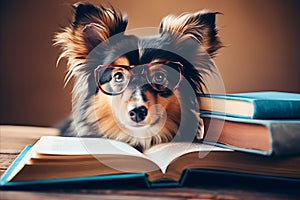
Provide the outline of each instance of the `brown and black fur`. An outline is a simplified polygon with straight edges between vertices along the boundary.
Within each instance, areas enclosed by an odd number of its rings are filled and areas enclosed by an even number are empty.
[[[67,81],[74,76],[75,82],[73,92],[73,108],[71,120],[62,134],[70,136],[96,136],[119,140],[127,143],[141,150],[148,148],[154,144],[179,140],[192,141],[201,130],[202,125],[199,116],[198,102],[196,96],[204,92],[205,86],[202,76],[203,73],[210,73],[210,68],[214,65],[211,59],[222,45],[217,34],[215,23],[216,12],[203,11],[175,16],[167,16],[161,21],[158,34],[147,37],[140,37],[125,34],[127,23],[127,16],[112,7],[95,6],[87,3],[78,3],[73,6],[75,15],[72,24],[55,35],[55,45],[61,47],[62,51],[58,61],[63,58],[67,59],[68,68]],[[107,95],[97,89],[93,74],[95,68],[99,65],[105,64],[132,65],[137,65],[166,60],[179,61],[184,65],[182,72],[184,78],[178,90],[159,93],[146,84],[140,84],[140,80],[133,78],[124,93],[115,96]],[[123,107],[118,105],[134,103],[140,96],[140,102],[149,109],[149,113],[142,125],[147,124],[147,129],[140,126],[127,129],[127,124],[121,123],[123,115],[127,115],[126,111],[122,112]],[[159,125],[150,126],[153,116],[159,116]],[[186,88],[190,88],[189,92]]]

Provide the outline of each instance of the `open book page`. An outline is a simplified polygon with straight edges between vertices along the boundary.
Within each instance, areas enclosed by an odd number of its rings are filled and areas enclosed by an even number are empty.
[[[169,164],[177,158],[185,154],[193,152],[200,152],[221,151],[233,151],[231,150],[225,149],[217,147],[199,143],[163,143],[165,144],[160,144],[153,147],[145,151],[144,154],[160,167],[163,173],[165,173]]]
[[[229,150],[204,144],[194,143],[165,143],[156,145],[142,153],[125,143],[113,140],[102,138],[86,138],[66,137],[44,136],[34,145],[36,153],[40,154],[57,155],[66,155],[70,156],[75,155],[95,155],[99,161],[118,169],[126,171],[124,167],[126,164],[124,163],[119,166],[123,156],[128,162],[129,156],[138,157],[153,162],[155,166],[147,162],[140,162],[140,165],[148,171],[156,170],[158,166],[164,174],[165,173],[168,165],[177,158],[185,154],[192,152],[226,151],[231,151]],[[133,168],[133,160],[127,164],[129,168]],[[118,156],[111,159],[113,155]],[[104,155],[110,156],[108,158]]]
[[[142,153],[137,150],[129,145],[125,143],[113,140],[102,138],[86,138],[70,137],[66,137],[44,136],[34,145],[36,152],[40,154],[63,155],[115,155],[132,156],[144,158],[144,159],[153,161],[156,165],[160,167],[164,174],[168,165],[175,159],[181,156],[181,155],[193,152],[226,151],[230,150],[203,144],[195,143],[167,143],[156,145]]]
[[[113,140],[102,138],[90,138],[68,137],[43,136],[35,145],[36,153],[42,154],[63,155],[99,155],[97,154],[106,155],[126,155],[133,156],[142,157],[147,159],[145,155],[129,145],[125,143]]]

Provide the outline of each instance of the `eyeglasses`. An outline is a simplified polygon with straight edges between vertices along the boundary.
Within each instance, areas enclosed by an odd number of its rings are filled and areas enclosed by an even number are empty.
[[[180,62],[168,61],[150,63],[141,65],[133,65],[129,66],[121,65],[116,65],[112,64],[108,65],[100,65],[94,70],[94,74],[97,86],[103,93],[110,95],[117,95],[122,93],[128,86],[133,76],[144,76],[147,81],[152,87],[155,90],[159,92],[166,92],[169,90],[176,90],[183,78],[182,73],[183,66]],[[132,70],[134,69],[142,69],[140,70]]]

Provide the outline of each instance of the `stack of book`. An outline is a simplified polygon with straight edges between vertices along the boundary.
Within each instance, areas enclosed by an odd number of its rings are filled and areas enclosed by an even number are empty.
[[[277,92],[257,92],[230,94],[224,95],[215,94],[203,95],[200,99],[201,114],[205,124],[205,130],[206,134],[204,139],[204,143],[211,144],[244,152],[255,153],[266,155],[280,156],[287,155],[300,155],[300,94],[295,93]]]
[[[0,180],[0,189],[26,189],[80,187],[106,188],[111,187],[149,187],[184,186],[190,184],[205,184],[205,179],[211,179],[214,183],[222,180],[229,181],[229,177],[246,177],[246,179],[256,178],[285,181],[300,184],[300,94],[296,94],[273,92],[260,92],[256,93],[250,93],[226,95],[205,95],[200,98],[202,117],[205,123],[205,135],[203,143],[177,143],[173,142],[155,145],[142,153],[125,143],[102,138],[85,138],[50,136],[44,136],[36,144],[27,146],[2,176]]]

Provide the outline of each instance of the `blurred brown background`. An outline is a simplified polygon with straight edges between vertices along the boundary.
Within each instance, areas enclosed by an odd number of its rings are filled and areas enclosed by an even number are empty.
[[[249,1],[235,0],[220,1],[212,0],[203,1],[198,0],[182,1],[161,0],[143,1],[135,0],[119,1],[113,0],[111,4],[128,13],[129,19],[128,29],[143,27],[157,27],[163,17],[169,14],[179,14],[183,12],[193,12],[204,8],[225,13],[217,17],[217,22],[222,40],[227,47],[222,49],[215,61],[221,72],[228,93],[237,92],[265,90],[273,90],[295,92],[300,92],[299,42],[300,30],[299,0],[284,0],[268,1],[253,0]],[[52,47],[53,32],[59,31],[59,27],[67,25],[68,21],[71,17],[70,5],[77,1],[67,1],[49,0],[45,1],[33,0],[21,1],[9,0],[1,1],[0,10],[1,45],[0,62],[0,124],[13,124],[51,126],[67,117],[71,109],[71,84],[64,88],[65,62],[61,62],[57,69],[55,65],[60,49]],[[109,1],[89,1],[94,3],[107,2]]]

